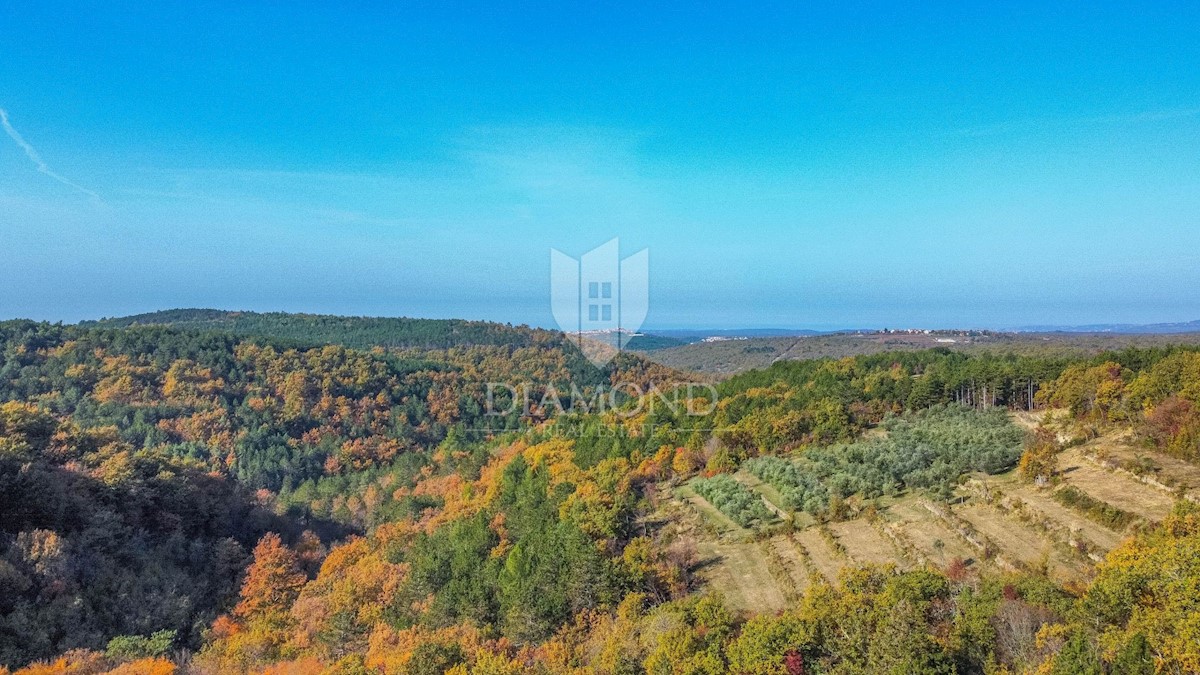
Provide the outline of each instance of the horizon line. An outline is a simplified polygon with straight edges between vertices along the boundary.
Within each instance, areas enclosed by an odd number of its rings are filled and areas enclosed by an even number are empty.
[[[1200,332],[1200,318],[1146,323],[1096,321],[1087,323],[1065,324],[1036,323],[1002,326],[960,325],[923,326],[919,325],[893,325],[814,324],[786,326],[774,325],[744,325],[728,327],[708,326],[667,325],[640,327],[635,333],[650,334],[661,332],[713,333],[762,332],[835,334],[839,333],[897,331],[987,331],[1001,333],[1095,332],[1100,333],[1120,330],[1129,333],[1131,329],[1194,325],[1195,329],[1181,332]],[[179,311],[200,311],[253,314],[273,314],[368,319],[399,319],[441,321],[469,321],[563,332],[557,326],[536,324],[532,322],[458,317],[429,317],[425,316],[370,314],[344,314],[303,311],[228,309],[208,307],[173,307],[164,309],[120,315],[103,315],[98,318],[84,318],[73,321],[8,317],[0,321],[16,321],[25,320],[51,324],[80,325]],[[763,337],[791,337],[788,335],[764,336]]]

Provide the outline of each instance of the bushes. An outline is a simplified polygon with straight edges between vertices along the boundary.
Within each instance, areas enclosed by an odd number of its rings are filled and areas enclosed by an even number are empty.
[[[729,476],[723,474],[707,479],[697,479],[692,485],[697,492],[720,511],[742,527],[749,527],[756,522],[767,523],[773,516],[763,503],[761,497]]]
[[[765,456],[748,460],[743,466],[751,474],[775,488],[783,498],[786,507],[795,510],[801,510],[813,513],[824,510],[829,501],[829,491],[816,477],[814,473],[803,471],[795,462],[772,456]]]
[[[1102,525],[1119,531],[1124,529],[1136,520],[1136,516],[1106,503],[1095,499],[1074,487],[1069,485],[1056,490],[1053,494],[1054,499],[1062,504],[1079,512]]]
[[[982,412],[955,406],[936,406],[908,416],[885,420],[882,426],[889,432],[885,438],[874,438],[828,448],[811,448],[794,462],[774,457],[762,457],[749,460],[744,465],[748,471],[775,487],[784,497],[790,508],[816,513],[825,511],[833,498],[859,495],[868,499],[894,494],[906,488],[929,488],[945,492],[952,489],[961,474],[972,471],[997,473],[1011,467],[1020,455],[1024,433],[1010,422],[1002,410]]]
[[[1021,477],[1029,481],[1048,480],[1057,474],[1057,455],[1061,452],[1062,448],[1054,433],[1044,427],[1039,426],[1020,458],[1018,469]]]
[[[135,635],[116,636],[109,641],[106,651],[106,656],[118,659],[122,658],[131,659],[163,656],[170,650],[176,638],[177,631],[173,630],[163,630],[154,633],[148,637]]]

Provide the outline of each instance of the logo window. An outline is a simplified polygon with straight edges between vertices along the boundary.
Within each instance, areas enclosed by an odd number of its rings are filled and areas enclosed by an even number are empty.
[[[608,302],[588,302],[588,322],[611,322],[613,318],[612,304]],[[611,300],[613,282],[598,282],[592,281],[587,284],[589,300]]]
[[[602,321],[609,322],[613,320],[612,304],[605,302],[592,302],[588,304],[588,321],[593,322]],[[589,300],[606,299],[611,299],[611,283],[606,282],[602,286],[596,282],[589,282]]]

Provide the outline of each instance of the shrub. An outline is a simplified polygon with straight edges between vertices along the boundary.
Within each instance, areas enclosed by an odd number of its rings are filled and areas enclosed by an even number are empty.
[[[882,424],[888,436],[825,448],[811,448],[795,461],[770,456],[751,459],[743,465],[747,470],[779,491],[790,508],[817,514],[827,510],[834,496],[847,497],[857,495],[870,499],[893,494],[907,488],[925,488],[948,495],[962,474],[972,471],[995,473],[1011,468],[1020,456],[1024,434],[1000,409],[983,412],[956,406],[936,406],[921,412],[886,420]]]
[[[1095,499],[1073,486],[1068,485],[1057,490],[1052,494],[1056,501],[1083,514],[1102,525],[1119,531],[1124,529],[1136,520],[1136,516],[1106,503]]]
[[[176,636],[176,630],[162,630],[154,633],[149,636],[125,635],[112,638],[107,645],[106,654],[109,658],[133,659],[162,656],[168,652],[174,643]]]
[[[763,523],[768,522],[773,516],[764,504],[761,497],[728,475],[722,474],[712,478],[696,480],[693,484],[694,490],[720,511],[742,527],[749,527],[756,522]]]

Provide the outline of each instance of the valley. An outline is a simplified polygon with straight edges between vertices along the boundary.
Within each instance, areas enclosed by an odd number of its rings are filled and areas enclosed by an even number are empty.
[[[911,350],[779,362],[682,391],[703,392],[704,406],[666,405],[627,396],[593,413],[514,405],[493,416],[484,402],[491,382],[516,379],[533,392],[577,389],[583,398],[624,382],[627,392],[688,382],[691,375],[628,353],[597,369],[561,333],[493,324],[184,311],[73,326],[17,321],[0,323],[0,488],[0,568],[3,664],[19,675],[65,672],[325,673],[334,672],[574,673],[578,663],[604,670],[614,643],[637,668],[709,660],[714,674],[735,663],[780,664],[789,650],[745,655],[763,631],[786,631],[802,658],[831,668],[857,658],[864,648],[800,635],[900,632],[919,646],[874,657],[900,664],[914,658],[978,664],[997,658],[1016,671],[1092,656],[1039,647],[1030,625],[1069,633],[1091,645],[1159,645],[1178,664],[1193,656],[1124,618],[1133,606],[1156,620],[1182,603],[1163,586],[1164,604],[1113,590],[1122,584],[1151,582],[1139,565],[1164,566],[1183,579],[1197,572],[1175,553],[1195,536],[1200,453],[1190,444],[1200,416],[1189,398],[1200,352],[1188,345],[1129,348],[1118,352]],[[924,637],[964,629],[944,616],[983,616],[982,638],[941,645]],[[899,630],[887,618],[912,604],[924,608]],[[1108,633],[1093,633],[1085,614],[1109,622]],[[1094,608],[1098,597],[1135,605]]]

